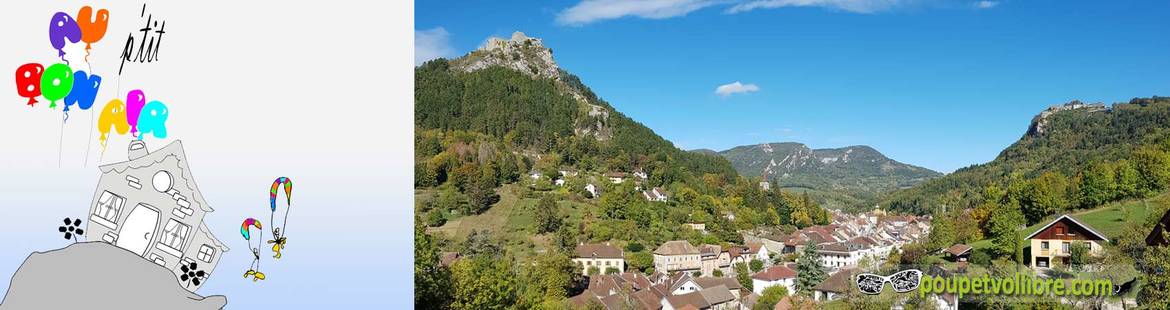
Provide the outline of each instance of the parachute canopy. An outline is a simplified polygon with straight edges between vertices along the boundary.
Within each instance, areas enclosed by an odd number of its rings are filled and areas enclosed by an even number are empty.
[[[248,218],[243,221],[241,226],[240,231],[245,240],[250,240],[250,235],[249,226],[253,226],[258,229],[262,229],[262,225],[261,222],[253,218]]]
[[[277,197],[279,188],[283,184],[284,191],[286,195],[286,202],[291,205],[291,196],[292,186],[291,179],[284,177],[278,177],[273,183],[270,190],[270,198],[271,210],[275,213]]]

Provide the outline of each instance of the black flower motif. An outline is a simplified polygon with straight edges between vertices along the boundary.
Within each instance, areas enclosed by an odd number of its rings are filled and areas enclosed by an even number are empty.
[[[81,219],[76,219],[64,218],[64,225],[59,227],[58,231],[62,233],[64,238],[68,240],[71,239],[76,239],[75,236],[79,236],[84,234],[84,230],[80,228],[81,223]]]
[[[197,263],[193,262],[192,263],[183,265],[179,268],[182,272],[180,276],[180,280],[184,282],[189,282],[194,285],[199,286],[202,280],[207,274],[203,271],[197,269]]]

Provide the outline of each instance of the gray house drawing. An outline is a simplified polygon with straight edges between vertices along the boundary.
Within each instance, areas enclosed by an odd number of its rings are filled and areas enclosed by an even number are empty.
[[[203,222],[204,216],[214,211],[206,202],[194,182],[180,141],[175,141],[153,152],[148,151],[143,141],[132,141],[129,147],[128,161],[99,166],[102,174],[93,198],[86,233],[87,240],[101,240],[125,249],[174,272],[180,285],[193,292],[204,283],[228,248],[211,233]],[[179,280],[184,268],[194,262],[204,273],[199,284]]]

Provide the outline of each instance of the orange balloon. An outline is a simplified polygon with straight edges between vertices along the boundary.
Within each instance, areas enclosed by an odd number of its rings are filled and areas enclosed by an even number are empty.
[[[82,41],[87,43],[86,49],[90,49],[90,44],[97,42],[103,37],[106,32],[109,20],[109,12],[105,9],[98,10],[97,15],[93,16],[93,9],[89,6],[83,6],[80,10],[77,16],[76,21],[82,33]]]

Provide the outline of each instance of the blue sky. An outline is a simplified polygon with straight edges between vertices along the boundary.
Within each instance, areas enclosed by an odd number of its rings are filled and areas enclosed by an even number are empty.
[[[424,1],[416,2],[416,58],[456,57],[476,48],[491,36],[505,37],[518,30],[543,39],[561,67],[581,77],[601,98],[684,149],[705,148],[720,150],[739,145],[789,141],[804,142],[815,148],[868,144],[897,160],[945,172],[990,160],[1024,133],[1031,117],[1047,106],[1074,100],[1111,103],[1155,95],[1170,95],[1170,23],[1170,2],[1039,1],[753,0],[732,1],[674,0],[646,1],[576,0],[572,1],[470,1],[466,2]],[[716,92],[721,85],[740,92]]]

